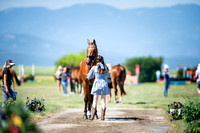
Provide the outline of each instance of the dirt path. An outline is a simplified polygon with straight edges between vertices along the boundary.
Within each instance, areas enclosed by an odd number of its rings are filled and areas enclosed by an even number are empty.
[[[40,122],[37,123],[40,128],[41,128],[43,132],[48,133],[50,132],[55,133],[62,133],[66,132],[73,133],[83,133],[92,132],[99,133],[97,132],[114,133],[124,133],[157,132],[164,132],[162,133],[170,132],[170,126],[166,119],[163,117],[162,110],[160,109],[129,109],[125,108],[121,109],[117,108],[108,108],[106,113],[106,117],[105,121],[101,121],[100,119],[91,121],[92,120],[83,120],[82,117],[83,113],[83,109],[66,109],[66,110],[55,115],[49,118],[44,119]],[[100,118],[100,110],[98,110],[98,115]]]

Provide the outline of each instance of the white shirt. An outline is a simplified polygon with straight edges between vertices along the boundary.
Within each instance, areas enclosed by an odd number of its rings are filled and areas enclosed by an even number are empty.
[[[200,80],[200,69],[197,69],[196,72],[197,77],[198,76],[196,81],[199,82]]]

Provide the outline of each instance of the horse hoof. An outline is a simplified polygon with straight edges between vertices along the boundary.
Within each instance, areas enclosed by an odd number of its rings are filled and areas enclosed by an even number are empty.
[[[88,115],[89,118],[91,118],[91,115]]]
[[[95,119],[98,119],[98,115],[95,115]]]
[[[119,103],[119,101],[115,101],[115,103]]]
[[[88,119],[87,115],[85,115],[84,114],[83,119]]]

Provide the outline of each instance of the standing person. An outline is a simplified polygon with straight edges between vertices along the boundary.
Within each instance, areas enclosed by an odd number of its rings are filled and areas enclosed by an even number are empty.
[[[197,67],[196,73],[195,74],[195,78],[198,78],[196,79],[197,85],[197,91],[199,95],[200,93],[200,62]]]
[[[168,71],[169,67],[166,63],[164,66],[163,78],[164,76],[164,89],[163,93],[165,97],[167,97],[168,91],[168,90],[170,87],[169,73]]]
[[[160,75],[161,73],[158,69],[156,72],[156,82],[159,82],[160,78]]]
[[[63,69],[63,73],[62,71],[60,75],[61,79],[61,83],[63,87],[64,95],[65,96],[69,96],[69,94],[67,92],[68,79],[66,78],[70,77],[70,76],[67,71],[67,67],[64,67]]]
[[[55,74],[57,83],[57,88],[58,86],[57,90],[58,88],[58,92],[61,92],[60,86],[61,84],[61,79],[60,75],[62,71],[63,67],[62,69],[62,66],[59,66],[58,69]]]
[[[97,108],[98,96],[101,95],[101,120],[105,120],[106,104],[106,95],[109,95],[110,93],[108,86],[107,79],[108,76],[109,78],[109,71],[107,66],[105,65],[103,57],[99,55],[97,58],[97,65],[92,67],[88,74],[87,73],[87,77],[89,80],[95,77],[95,79],[92,88],[91,94],[94,95],[93,98],[92,113],[92,120],[93,120],[95,115],[97,115]]]
[[[2,88],[2,89],[4,93],[4,102],[6,102],[9,98],[13,98],[11,99],[16,100],[16,95],[18,94],[11,89],[12,81],[12,76],[10,72],[10,68],[11,68],[16,64],[11,60],[7,60],[3,68],[3,76],[2,83],[3,81]],[[3,104],[2,107],[4,104],[3,102]]]

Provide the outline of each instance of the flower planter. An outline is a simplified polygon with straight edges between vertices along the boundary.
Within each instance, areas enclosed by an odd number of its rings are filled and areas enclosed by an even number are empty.
[[[174,109],[170,109],[170,114],[176,113],[174,112],[177,110],[178,110],[178,115],[182,114],[181,113],[181,109]]]

